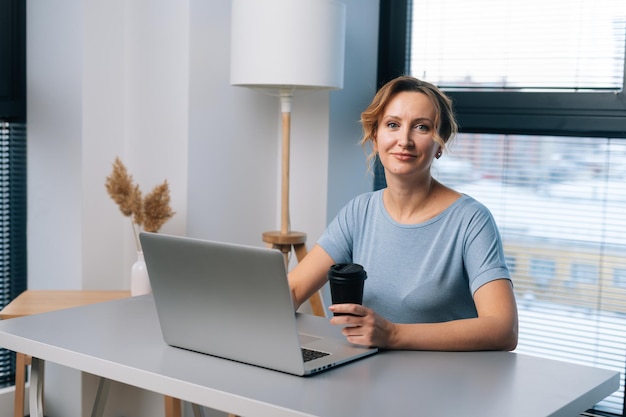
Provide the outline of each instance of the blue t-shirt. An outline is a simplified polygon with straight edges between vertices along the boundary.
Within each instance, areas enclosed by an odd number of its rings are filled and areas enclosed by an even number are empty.
[[[478,317],[472,295],[480,286],[497,279],[511,279],[505,260],[500,235],[492,215],[485,206],[467,195],[463,195],[444,211],[435,217],[423,223],[406,225],[394,221],[384,207],[381,190],[357,196],[342,209],[328,227],[318,243],[336,263],[354,262],[362,265],[369,276],[365,282],[363,304],[392,322],[401,323],[430,323]]]

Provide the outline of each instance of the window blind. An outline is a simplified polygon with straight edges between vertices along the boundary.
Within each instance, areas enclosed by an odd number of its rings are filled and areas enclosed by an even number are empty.
[[[0,121],[0,309],[4,307],[14,298],[26,288],[26,267],[27,263],[26,246],[26,129],[23,123],[10,123]],[[0,349],[0,387],[13,385],[15,376],[15,358],[13,353],[4,349]]]
[[[448,89],[474,90],[559,91],[589,91],[622,90],[624,81],[624,53],[626,42],[626,2],[622,0],[550,0],[414,0],[412,4],[409,70],[411,74]]]
[[[622,374],[620,390],[597,405],[596,410],[624,416],[624,376],[626,357],[626,213],[626,139],[623,100],[626,71],[624,67],[626,44],[626,3],[622,0],[599,0],[591,3],[580,0],[474,0],[409,0],[405,49],[386,42],[379,47],[400,54],[406,49],[404,72],[437,84],[454,99],[462,133],[449,153],[434,164],[433,175],[454,188],[471,195],[489,206],[500,228],[520,310],[520,343],[516,351],[616,370]],[[393,28],[392,17],[385,24]]]
[[[626,352],[626,209],[626,139],[497,135],[489,134],[460,134],[448,153],[433,165],[433,175],[444,183],[479,200],[491,210],[501,232],[508,265],[512,273],[520,316],[519,352],[573,362],[621,372],[620,390],[597,405],[597,410],[622,414],[624,401],[624,376]]]

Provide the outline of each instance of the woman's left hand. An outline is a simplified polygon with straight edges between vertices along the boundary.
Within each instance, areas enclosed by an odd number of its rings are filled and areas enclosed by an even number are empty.
[[[328,309],[335,314],[330,321],[333,325],[343,326],[342,332],[349,342],[355,344],[370,347],[375,347],[384,348],[390,345],[395,329],[395,325],[391,322],[383,318],[370,309],[357,304],[333,304]]]

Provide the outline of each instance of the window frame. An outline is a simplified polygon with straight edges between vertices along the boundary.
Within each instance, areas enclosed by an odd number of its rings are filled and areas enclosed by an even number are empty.
[[[619,92],[562,92],[550,93],[528,92],[479,92],[465,91],[447,92],[454,102],[461,132],[470,133],[538,134],[546,136],[577,136],[626,138],[626,95],[623,90]],[[626,85],[626,71],[624,77]]]
[[[0,10],[0,55],[8,59],[0,59],[0,116],[4,121],[26,123],[26,2],[19,0],[1,1]]]
[[[461,133],[484,133],[548,135],[626,138],[626,94],[623,87],[622,91],[590,92],[535,92],[513,91],[445,91],[453,100]],[[381,1],[380,10],[380,22],[378,72],[378,82],[379,86],[396,77],[409,72],[410,35],[412,0]],[[626,65],[624,65],[623,84],[626,88]],[[623,48],[626,53],[626,40]]]

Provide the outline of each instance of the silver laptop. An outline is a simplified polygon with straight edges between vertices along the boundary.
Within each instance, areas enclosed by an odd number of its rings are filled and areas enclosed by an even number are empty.
[[[328,319],[306,314],[295,313],[287,279],[283,255],[278,250],[151,233],[141,233],[140,237],[163,337],[169,345],[297,375],[309,375],[375,353],[377,349],[352,345],[346,341],[339,328],[330,324]]]

